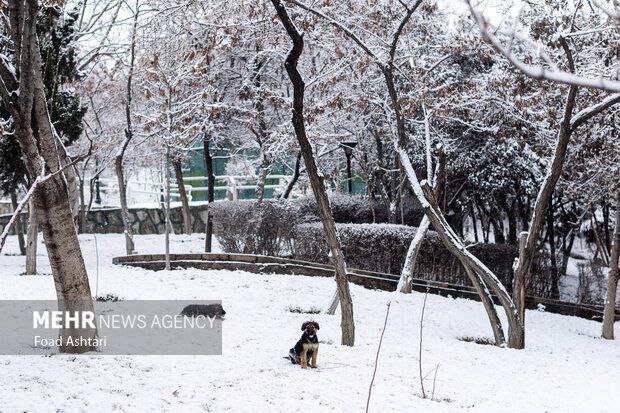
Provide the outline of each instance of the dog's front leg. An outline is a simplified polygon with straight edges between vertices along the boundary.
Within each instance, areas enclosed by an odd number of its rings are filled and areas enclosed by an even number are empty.
[[[307,367],[307,357],[308,345],[304,343],[303,346],[303,350],[301,354],[301,367],[302,369],[306,369]]]
[[[313,368],[317,368],[317,362],[318,348],[318,344],[312,345],[313,349],[311,364],[312,369]]]

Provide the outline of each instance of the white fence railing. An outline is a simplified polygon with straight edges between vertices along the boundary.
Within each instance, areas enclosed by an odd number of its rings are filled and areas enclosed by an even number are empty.
[[[159,204],[165,195],[165,182],[131,181],[126,184],[127,198],[129,205],[152,203]],[[256,189],[257,177],[248,175],[219,175],[214,177],[216,182],[215,191],[225,191],[228,200],[237,201],[240,196],[240,191],[250,189]],[[100,178],[100,191],[103,205],[120,205],[117,180],[109,178]],[[206,193],[208,189],[207,184],[209,178],[202,176],[195,177],[184,177],[184,182],[188,183],[185,188],[189,201],[194,201],[196,193]],[[268,175],[267,180],[278,179],[278,184],[266,184],[264,189],[274,189],[278,191],[283,191],[293,177],[286,175]],[[180,198],[179,188],[176,182],[171,182],[171,197],[173,201]],[[195,186],[202,181],[203,186]],[[91,189],[85,188],[86,194]]]
[[[228,199],[235,201],[239,200],[239,191],[249,189],[256,189],[257,185],[256,185],[258,178],[254,176],[234,175],[220,175],[215,177],[215,181],[226,182],[226,185],[215,186],[215,191],[226,191],[226,195]],[[278,179],[278,184],[267,184],[263,187],[267,189],[284,190],[293,176],[285,175],[270,175],[266,178],[270,180],[274,179]],[[209,188],[206,186],[191,186],[187,185],[186,189],[188,193],[199,192],[206,192]],[[199,182],[201,181],[205,183],[208,181],[208,177],[200,176],[196,177],[184,177],[184,182]]]

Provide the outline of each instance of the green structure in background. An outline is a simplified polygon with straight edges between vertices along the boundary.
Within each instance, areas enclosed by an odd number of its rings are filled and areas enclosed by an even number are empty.
[[[184,178],[199,177],[206,177],[207,173],[204,158],[204,151],[202,146],[197,146],[190,149],[188,153],[188,159],[183,165]],[[214,165],[214,173],[216,177],[227,175],[226,169],[230,156],[230,150],[227,148],[212,148],[211,153]],[[278,161],[271,167],[269,175],[273,176],[282,175],[292,175],[295,159],[291,158],[283,162]],[[218,200],[226,199],[228,195],[226,189],[230,184],[226,180],[216,179],[215,184],[215,199]],[[352,194],[366,195],[366,187],[364,182],[359,176],[354,176],[352,184]],[[237,199],[256,199],[256,192],[255,188],[238,189]],[[207,194],[206,190],[197,190],[192,192],[192,201],[207,201]],[[249,150],[241,153],[237,152],[234,156],[241,156],[251,160],[258,158],[259,154],[258,151]],[[186,186],[199,187],[207,187],[207,180],[206,179],[194,181],[195,180],[186,181]],[[279,178],[270,178],[268,177],[265,184],[270,185],[287,184]],[[275,197],[275,188],[265,188],[264,199],[270,199]],[[243,185],[250,185],[254,186],[256,181],[240,183]],[[346,176],[345,166],[345,162],[343,159],[342,173]],[[258,176],[258,170],[254,172]]]

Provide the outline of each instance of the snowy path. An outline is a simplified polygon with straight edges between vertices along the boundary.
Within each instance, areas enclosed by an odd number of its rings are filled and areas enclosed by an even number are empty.
[[[223,271],[178,270],[168,273],[113,266],[110,258],[123,253],[124,243],[120,235],[98,235],[99,257],[99,295],[114,294],[127,299],[222,299],[225,310],[223,356],[63,356],[0,356],[0,412],[36,411],[183,411],[280,412],[305,411],[361,412],[364,408],[387,301],[393,302],[372,397],[371,412],[447,411],[610,412],[620,409],[620,343],[599,340],[600,323],[533,311],[527,312],[527,350],[515,351],[459,341],[462,336],[491,337],[481,304],[429,295],[426,311],[423,358],[424,374],[440,364],[434,396],[443,402],[421,400],[418,372],[419,319],[423,295],[415,293],[407,296],[373,291],[352,285],[356,321],[357,345],[353,348],[339,346],[339,316],[312,315],[320,324],[319,369],[303,371],[281,358],[300,336],[300,325],[310,316],[288,312],[289,307],[308,309],[325,305],[333,293],[334,281],[329,279]],[[49,275],[22,277],[24,257],[5,255],[16,252],[16,239],[12,236],[0,261],[0,299],[54,299],[53,283]],[[80,236],[94,292],[95,287],[96,261],[93,235]],[[175,236],[172,252],[201,252],[203,240],[198,236]],[[138,236],[137,249],[141,253],[162,251],[162,236]],[[42,273],[50,273],[42,245],[38,262]],[[432,386],[432,374],[424,381],[428,392]]]

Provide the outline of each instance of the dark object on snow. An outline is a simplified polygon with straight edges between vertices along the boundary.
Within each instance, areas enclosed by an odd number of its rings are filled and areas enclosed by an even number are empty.
[[[222,319],[226,313],[221,304],[192,304],[187,306],[182,310],[181,314],[188,317],[192,317],[203,316],[213,318],[213,317]]]
[[[316,330],[319,330],[319,323],[312,321],[308,321],[303,323],[301,328],[304,332],[299,340],[294,347],[289,350],[289,358],[293,364],[301,364],[301,368],[307,368],[307,362],[308,358],[311,358],[311,367],[316,368],[317,355],[319,342],[316,334]]]
[[[97,296],[96,299],[97,302],[114,302],[123,301],[117,296],[112,294],[108,294],[104,296]]]

